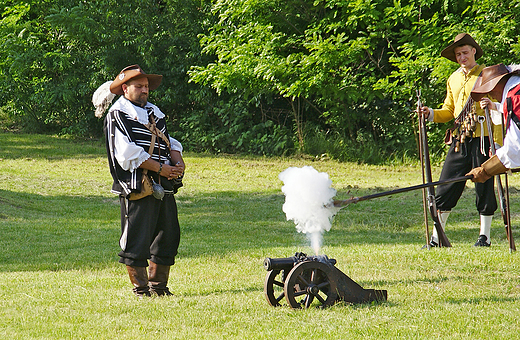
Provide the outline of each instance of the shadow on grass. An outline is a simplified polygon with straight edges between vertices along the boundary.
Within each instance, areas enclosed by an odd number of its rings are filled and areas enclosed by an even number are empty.
[[[242,288],[235,288],[225,289],[214,286],[208,287],[208,289],[199,291],[188,291],[183,293],[183,297],[200,297],[205,296],[222,295],[226,295],[230,294],[237,295],[245,293],[256,292],[263,292],[264,288],[262,284],[256,284],[248,287]]]
[[[0,245],[2,250],[0,254],[0,271],[41,270],[63,270],[104,267],[118,260],[120,227],[119,206],[117,197],[48,196],[0,190]],[[285,197],[280,193],[251,193],[228,191],[208,194],[192,195],[181,194],[177,196],[182,234],[179,257],[186,258],[204,256],[225,256],[231,253],[284,247],[297,251],[310,246],[306,236],[297,232],[292,221],[287,221],[282,209]],[[351,244],[417,244],[418,251],[424,242],[422,208],[419,194],[411,193],[398,196],[362,202],[343,209],[336,215],[331,231],[324,233],[324,246],[345,246]],[[448,233],[449,239],[468,240],[476,237],[474,230],[459,230]]]
[[[2,140],[0,143],[0,158],[9,159],[18,159],[22,158],[37,159],[50,159],[54,160],[75,158],[79,157],[86,158],[105,156],[106,152],[103,139],[95,139],[91,140],[81,139],[72,140],[60,137],[54,136],[35,134],[22,134],[0,133]]]
[[[456,299],[450,298],[445,301],[452,304],[460,305],[471,304],[472,304],[476,305],[484,303],[497,303],[512,302],[516,302],[520,301],[520,298],[516,297],[491,296],[486,296],[486,297],[464,298],[460,299]]]
[[[47,196],[0,190],[0,246],[2,250],[0,254],[0,271],[55,270],[63,270],[106,267],[108,263],[115,261],[117,256],[117,241],[119,237],[118,213],[119,207],[105,197]]]

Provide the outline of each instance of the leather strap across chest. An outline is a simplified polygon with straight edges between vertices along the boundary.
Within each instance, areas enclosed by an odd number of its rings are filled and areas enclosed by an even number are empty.
[[[165,142],[169,149],[171,149],[171,146],[169,138],[160,130],[156,128],[156,125],[155,120],[153,114],[151,114],[150,117],[151,122],[145,125],[144,125],[152,134],[152,138],[155,139],[155,135],[159,137]],[[154,142],[152,142],[153,146]]]

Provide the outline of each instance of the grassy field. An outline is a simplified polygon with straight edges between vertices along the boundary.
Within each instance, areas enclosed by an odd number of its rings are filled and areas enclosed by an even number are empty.
[[[111,182],[103,144],[98,141],[72,141],[49,136],[0,133],[0,336],[4,339],[380,339],[519,339],[520,335],[518,324],[520,308],[520,253],[510,253],[499,211],[493,222],[491,248],[483,249],[472,247],[478,236],[478,217],[475,209],[473,184],[469,183],[458,206],[450,216],[447,234],[453,248],[421,250],[425,243],[421,191],[414,191],[349,205],[338,213],[329,232],[324,234],[322,253],[336,259],[338,268],[365,288],[386,289],[388,293],[388,302],[357,305],[339,303],[327,309],[294,310],[285,305],[277,308],[268,305],[263,292],[263,283],[267,273],[261,265],[266,257],[288,257],[299,251],[312,253],[305,235],[297,233],[293,222],[287,221],[282,210],[284,199],[278,174],[288,167],[310,165],[319,171],[329,173],[339,200],[421,183],[420,168],[416,166],[370,166],[309,159],[252,158],[185,154],[187,169],[183,187],[177,195],[182,235],[177,263],[171,270],[170,288],[176,296],[138,301],[132,294],[125,268],[117,262],[119,231],[119,205],[116,197],[110,193]],[[511,178],[512,214],[515,238],[520,246],[520,209],[519,178],[517,174]],[[436,167],[434,178],[440,173]]]

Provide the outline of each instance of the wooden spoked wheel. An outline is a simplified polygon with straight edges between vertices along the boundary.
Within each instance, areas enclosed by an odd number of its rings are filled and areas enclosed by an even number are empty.
[[[332,269],[324,263],[313,261],[298,263],[287,275],[284,286],[284,293],[287,303],[293,308],[308,308],[312,306],[321,307],[326,307],[334,304],[338,296],[336,283],[330,279],[334,277]]]
[[[267,300],[270,305],[275,307],[280,306],[283,299],[285,295],[284,290],[284,282],[285,276],[283,270],[272,270],[267,273],[266,279],[264,285],[264,293]]]

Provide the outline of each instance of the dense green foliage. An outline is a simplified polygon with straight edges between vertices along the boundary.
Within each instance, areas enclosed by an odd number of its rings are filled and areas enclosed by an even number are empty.
[[[170,116],[171,120],[175,121],[179,112],[186,112],[192,105],[189,98],[190,88],[185,78],[187,69],[194,63],[200,63],[197,36],[201,29],[197,23],[202,21],[201,2],[172,0],[166,1],[87,1],[36,0],[22,2],[15,5],[10,1],[3,1],[2,41],[2,65],[0,69],[5,98],[1,101],[18,124],[35,132],[54,131],[84,135],[101,135],[101,122],[93,116],[91,97],[95,89],[107,80],[111,80],[125,66],[135,63],[140,64],[147,72],[164,74],[164,84],[153,98]]]
[[[517,62],[520,54],[520,29],[517,24],[520,8],[519,0],[502,3],[492,0],[463,1],[447,0],[396,1],[384,0],[215,0],[76,1],[68,0],[0,0],[0,117],[2,125],[34,132],[58,132],[64,134],[100,137],[102,123],[92,113],[91,95],[98,86],[111,79],[125,66],[138,62],[146,72],[164,74],[163,83],[150,97],[168,115],[172,130],[188,150],[273,155],[298,151],[316,155],[326,154],[337,159],[378,162],[392,156],[414,155],[416,148],[414,130],[415,89],[421,88],[426,105],[437,107],[444,99],[446,79],[458,66],[440,56],[440,51],[460,32],[470,32],[486,52],[479,62],[489,65],[501,62],[508,64]],[[441,136],[446,126],[431,125],[432,153],[442,153]]]

